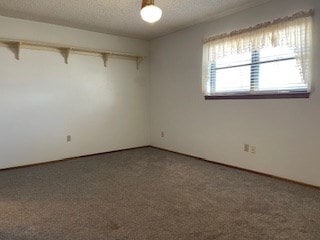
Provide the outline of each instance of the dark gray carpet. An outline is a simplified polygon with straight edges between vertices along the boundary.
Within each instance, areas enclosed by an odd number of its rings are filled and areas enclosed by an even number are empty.
[[[59,239],[78,240],[134,240],[170,240],[255,239],[283,239],[320,240],[320,191],[314,189],[197,160],[193,158],[151,148],[143,148],[134,150],[112,153],[43,165],[0,172],[0,239],[11,240],[55,240]]]

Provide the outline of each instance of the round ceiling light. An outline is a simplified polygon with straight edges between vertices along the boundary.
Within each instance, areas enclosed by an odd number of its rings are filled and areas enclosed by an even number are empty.
[[[154,23],[160,20],[160,19],[162,15],[162,10],[158,7],[154,5],[154,0],[143,0],[142,3],[142,7],[140,13],[143,20],[149,23]]]

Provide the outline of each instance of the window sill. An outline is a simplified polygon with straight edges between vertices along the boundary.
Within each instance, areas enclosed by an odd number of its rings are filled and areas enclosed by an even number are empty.
[[[238,99],[278,99],[297,98],[308,98],[310,97],[310,93],[286,93],[284,94],[256,94],[258,95],[248,94],[230,95],[210,96],[205,96],[205,100],[219,100]]]

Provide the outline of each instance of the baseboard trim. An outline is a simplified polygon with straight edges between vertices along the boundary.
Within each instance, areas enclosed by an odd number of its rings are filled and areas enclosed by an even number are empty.
[[[150,146],[153,148],[165,151],[190,157],[203,161],[210,163],[219,165],[235,169],[248,172],[251,173],[268,177],[284,181],[292,183],[297,184],[308,187],[314,188],[318,190],[320,190],[320,186],[318,186],[290,179],[274,175],[256,171],[248,169],[235,166],[218,162],[213,161],[209,160],[196,156],[179,152],[163,148],[154,146]]]
[[[143,146],[134,147],[130,148],[127,148],[116,150],[109,151],[96,153],[86,155],[82,155],[66,158],[62,159],[54,160],[43,162],[31,164],[24,165],[12,167],[0,169],[0,172],[3,171],[13,170],[16,169],[32,167],[36,166],[43,165],[60,162],[64,161],[68,161],[75,160],[79,158],[89,157],[92,156],[96,156],[105,154],[118,152],[137,149],[148,147],[152,147],[149,145],[145,145]]]
[[[138,149],[148,147],[152,147],[152,148],[161,150],[185,156],[194,158],[203,161],[210,163],[219,165],[247,172],[272,178],[304,186],[314,188],[318,190],[320,190],[320,186],[318,186],[286,178],[274,175],[256,171],[227,164],[213,161],[196,156],[171,150],[163,148],[150,145],[144,145],[142,146],[134,147],[130,148],[126,148],[122,149],[103,152],[85,155],[76,156],[68,158],[61,159],[59,160],[55,160],[38,163],[19,166],[0,169],[0,173],[2,171],[14,170],[15,169],[26,168],[40,165],[44,165],[58,162],[76,160],[76,159],[81,158],[93,156],[124,151]]]

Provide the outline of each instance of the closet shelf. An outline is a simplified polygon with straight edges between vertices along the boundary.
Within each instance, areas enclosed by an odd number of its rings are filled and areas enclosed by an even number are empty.
[[[105,67],[107,67],[107,63],[110,57],[122,58],[124,59],[135,60],[137,69],[139,69],[140,64],[145,58],[144,56],[140,56],[126,53],[116,52],[105,50],[85,48],[63,45],[54,44],[41,42],[27,41],[23,40],[7,39],[0,39],[0,45],[8,47],[14,51],[16,60],[20,60],[21,49],[31,49],[51,51],[60,52],[64,58],[65,63],[68,64],[70,54],[90,55],[95,56],[101,56]]]

